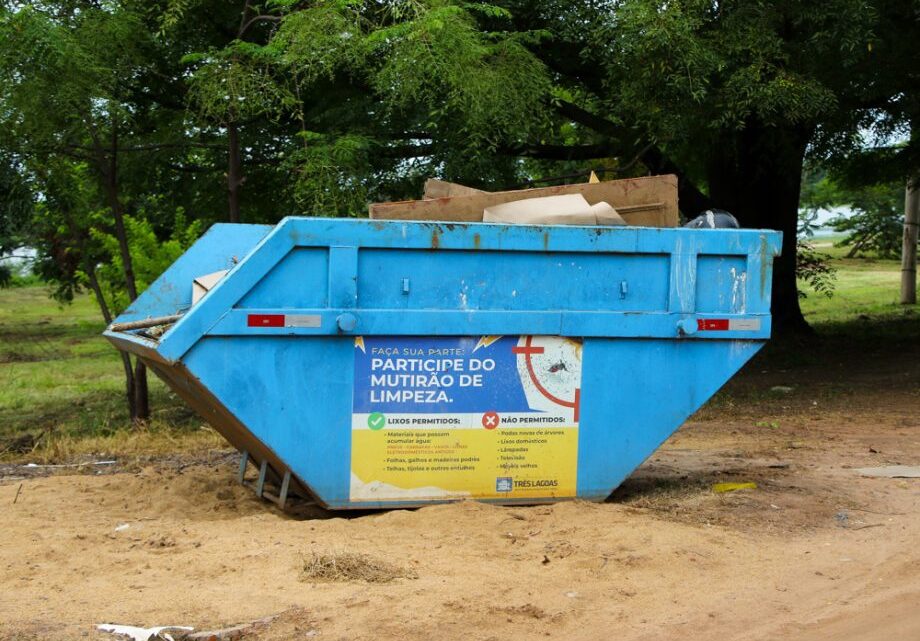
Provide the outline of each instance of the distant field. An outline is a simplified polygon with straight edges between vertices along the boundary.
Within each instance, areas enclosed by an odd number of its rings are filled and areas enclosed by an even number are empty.
[[[852,259],[835,258],[832,263],[837,268],[837,279],[834,294],[831,298],[811,292],[800,302],[803,312],[808,320],[820,330],[823,324],[847,322],[862,316],[900,315],[906,312],[905,307],[899,304],[900,282],[900,263],[894,260]],[[818,248],[822,252],[839,254],[846,253],[839,249]]]
[[[225,446],[221,438],[208,428],[154,376],[150,377],[152,420],[145,429],[131,429],[125,407],[122,367],[116,350],[100,336],[104,325],[90,296],[79,296],[72,304],[63,306],[50,299],[44,287],[34,286],[0,290],[0,452],[11,437],[21,433],[44,434],[35,452],[25,455],[31,460],[60,460],[89,455],[99,456],[109,452],[144,454]],[[899,265],[894,261],[837,259],[833,262],[838,270],[836,294],[831,298],[811,293],[802,302],[804,313],[819,333],[856,333],[875,336],[885,332],[903,338],[902,318],[918,311],[898,305]],[[0,459],[19,458],[23,456],[6,452]]]

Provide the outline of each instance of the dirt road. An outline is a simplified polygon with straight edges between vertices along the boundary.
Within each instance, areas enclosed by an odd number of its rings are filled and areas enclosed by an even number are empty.
[[[280,617],[250,635],[262,639],[527,639],[548,637],[644,639],[920,639],[920,481],[860,478],[850,467],[920,460],[920,439],[914,417],[893,411],[879,413],[872,431],[841,414],[798,415],[773,427],[704,422],[688,424],[608,503],[506,508],[470,503],[344,517],[303,508],[293,517],[274,511],[234,483],[231,465],[198,465],[180,472],[169,466],[105,475],[61,475],[25,481],[14,505],[20,480],[0,485],[0,638],[95,639],[92,623],[179,624],[211,629],[281,613]],[[314,552],[361,552],[412,570],[418,577],[385,583],[314,583],[301,579],[303,561]],[[717,496],[710,489],[712,481],[755,480],[759,489]]]
[[[718,639],[722,640],[855,641],[920,638],[920,480],[861,478],[855,467],[920,463],[920,397],[915,387],[895,383],[904,376],[920,378],[915,358],[884,371],[861,368],[843,388],[828,374],[817,384],[742,404],[728,400],[687,424],[606,503],[505,508],[469,502],[414,510],[342,516],[301,505],[293,514],[281,514],[236,484],[231,461],[185,467],[169,461],[139,471],[59,475],[1,482],[0,495],[0,639],[105,639],[92,624],[110,622],[150,626],[172,624],[212,630],[277,614],[271,622],[251,629],[244,639],[481,640],[563,638],[569,640]],[[393,564],[410,576],[386,583],[318,582],[303,578],[303,565],[314,554],[362,553]],[[754,481],[758,489],[715,495],[713,482]],[[777,381],[754,374],[744,385],[767,390]]]

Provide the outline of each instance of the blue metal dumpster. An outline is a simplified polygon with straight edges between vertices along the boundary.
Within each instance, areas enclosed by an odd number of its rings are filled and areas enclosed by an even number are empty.
[[[603,500],[769,339],[771,268],[782,235],[771,231],[501,225],[300,218],[291,217],[274,226],[215,224],[104,332],[114,345],[139,357],[243,454],[241,476],[250,461],[259,472],[255,490],[284,500],[290,490],[305,494],[332,509],[412,506],[467,497],[504,503],[538,503],[570,498]],[[193,305],[192,279],[221,270],[229,271]],[[146,318],[174,316],[153,329]]]

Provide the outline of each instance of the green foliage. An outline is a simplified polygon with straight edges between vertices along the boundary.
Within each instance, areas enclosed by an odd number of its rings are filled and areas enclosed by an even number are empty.
[[[35,191],[41,194],[28,224],[30,232],[25,242],[38,252],[32,267],[34,272],[52,286],[51,295],[59,302],[70,302],[85,283],[79,273],[102,259],[101,247],[91,238],[91,230],[100,199],[97,186],[86,163],[53,158],[46,163],[37,163]]]
[[[136,282],[139,294],[145,289],[169,267],[201,234],[201,224],[197,220],[189,223],[181,211],[176,213],[172,235],[165,241],[159,240],[150,223],[142,218],[126,216],[125,221],[129,247],[132,255]],[[97,272],[99,279],[111,307],[115,313],[119,313],[126,308],[129,303],[124,283],[124,273],[117,239],[110,233],[102,231],[98,227],[92,230],[92,236],[101,246],[106,255],[106,261],[98,267]],[[104,216],[104,212],[99,212],[97,216]]]
[[[837,272],[831,262],[831,256],[825,253],[817,251],[811,243],[804,239],[800,239],[797,244],[796,269],[796,276],[799,281],[800,286],[797,291],[800,299],[808,297],[804,288],[811,289],[814,293],[829,298],[833,296],[836,284]]]
[[[853,215],[849,217],[840,217],[830,222],[835,231],[848,234],[840,245],[851,247],[848,257],[870,253],[883,258],[894,258],[900,255],[901,249],[904,218],[904,186],[899,183],[871,185],[849,193],[848,202],[853,211]]]
[[[189,80],[190,85],[189,98],[204,118],[224,124],[252,118],[260,115],[277,116],[294,105],[294,98],[272,74],[270,50],[247,43],[237,41],[222,50],[196,56],[185,56],[184,61],[196,63]]]
[[[531,49],[541,41],[537,33],[514,30],[510,11],[496,5],[433,0],[381,3],[355,1],[324,0],[305,6],[276,2],[263,9],[262,22],[273,26],[203,50],[183,54],[188,75],[189,101],[203,130],[265,118],[273,131],[262,133],[267,153],[274,156],[287,182],[281,193],[298,211],[332,215],[355,215],[364,212],[367,198],[413,195],[424,174],[444,173],[478,184],[492,180],[519,180],[520,169],[510,171],[513,161],[496,161],[495,151],[550,130],[546,105],[552,86],[549,72]],[[172,20],[173,27],[190,18],[195,5],[177,1],[169,6],[185,18]],[[414,184],[408,195],[401,191]]]
[[[458,145],[477,152],[495,148],[501,141],[538,132],[545,123],[544,106],[550,87],[548,75],[542,63],[523,45],[507,33],[483,33],[469,13],[459,6],[434,4],[418,13],[412,20],[381,28],[370,33],[367,40],[373,59],[385,61],[372,71],[372,83],[391,111],[418,114],[427,120],[419,125],[445,130]]]
[[[893,258],[900,255],[902,241],[904,205],[904,185],[900,182],[870,183],[866,184],[854,183],[843,177],[822,173],[807,175],[803,183],[802,206],[806,214],[834,207],[848,207],[852,213],[847,216],[838,216],[828,224],[836,231],[846,234],[839,246],[850,247],[848,257],[871,254],[883,258]]]
[[[35,203],[30,187],[18,170],[15,159],[0,150],[0,287],[13,285],[17,274],[12,265],[12,253],[27,244],[29,222],[34,213]]]
[[[281,62],[287,70],[295,74],[301,82],[308,85],[322,78],[333,79],[336,73],[345,70],[359,68],[366,62],[366,52],[362,46],[364,35],[361,28],[358,14],[347,6],[341,7],[339,3],[326,2],[289,14],[282,22],[271,43],[271,47],[279,53]]]
[[[349,134],[328,136],[314,132],[303,132],[299,134],[304,146],[290,154],[286,160],[287,166],[297,177],[292,186],[294,200],[305,215],[318,216],[351,216],[363,211],[366,205],[367,187],[358,177],[367,173],[372,145],[368,138]]]
[[[663,3],[655,0],[610,1],[602,3],[596,12],[584,7],[568,9],[566,29],[579,30],[585,35],[564,32],[567,38],[583,42],[585,61],[594,61],[604,71],[600,82],[616,91],[598,92],[619,118],[640,125],[661,140],[703,141],[714,130],[741,130],[753,121],[772,127],[819,121],[832,115],[840,106],[839,91],[845,88],[846,70],[864,62],[870,54],[862,44],[872,37],[874,14],[862,0],[835,0],[819,3],[713,3],[706,0],[689,0]],[[521,10],[530,3],[517,3]]]

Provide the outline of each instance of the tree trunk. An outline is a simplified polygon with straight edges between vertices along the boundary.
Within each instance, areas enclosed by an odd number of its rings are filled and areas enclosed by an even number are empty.
[[[138,414],[135,386],[135,376],[133,371],[130,357],[126,352],[119,350],[125,374],[126,390],[126,394],[129,410],[129,414],[133,421]],[[96,299],[106,324],[110,325],[113,319],[110,308],[105,300],[104,296],[93,267],[89,265],[84,265],[84,270],[87,276],[87,279]],[[146,386],[146,378],[144,382]]]
[[[917,286],[916,282],[917,260],[918,226],[920,226],[920,179],[914,177],[907,182],[905,198],[905,218],[903,232],[902,259],[900,300],[901,304],[916,304],[917,300],[916,293]]]
[[[136,300],[138,294],[124,219],[124,215],[119,197],[117,165],[118,137],[117,123],[113,122],[108,168],[106,172],[106,181],[107,193],[114,221],[115,230],[124,272],[126,291],[130,301]],[[149,417],[149,401],[145,366],[138,360],[132,374],[130,358],[123,358],[126,375],[126,383],[129,400],[129,409],[132,420],[135,424],[145,422]]]
[[[122,261],[126,288],[129,300],[133,302],[137,297],[136,282],[124,220],[123,210],[119,198],[118,178],[117,169],[118,132],[117,127],[113,122],[112,129],[112,138],[107,175],[107,193],[114,221],[117,240]]]
[[[135,400],[135,413],[138,421],[144,422],[149,419],[150,414],[149,405],[149,399],[147,375],[146,365],[139,359],[135,358],[134,380],[135,382],[134,396]]]
[[[720,145],[712,150],[709,171],[710,197],[716,207],[723,208],[735,215],[743,227],[772,229],[783,231],[782,254],[774,263],[772,302],[774,334],[810,333],[811,329],[801,313],[796,282],[796,262],[798,211],[802,170],[806,146],[811,132],[805,129],[781,129],[750,122],[744,130],[719,141]]]
[[[234,122],[227,126],[228,132],[228,179],[229,223],[240,223],[240,190],[243,180],[241,173],[242,172],[241,157],[238,125]]]

